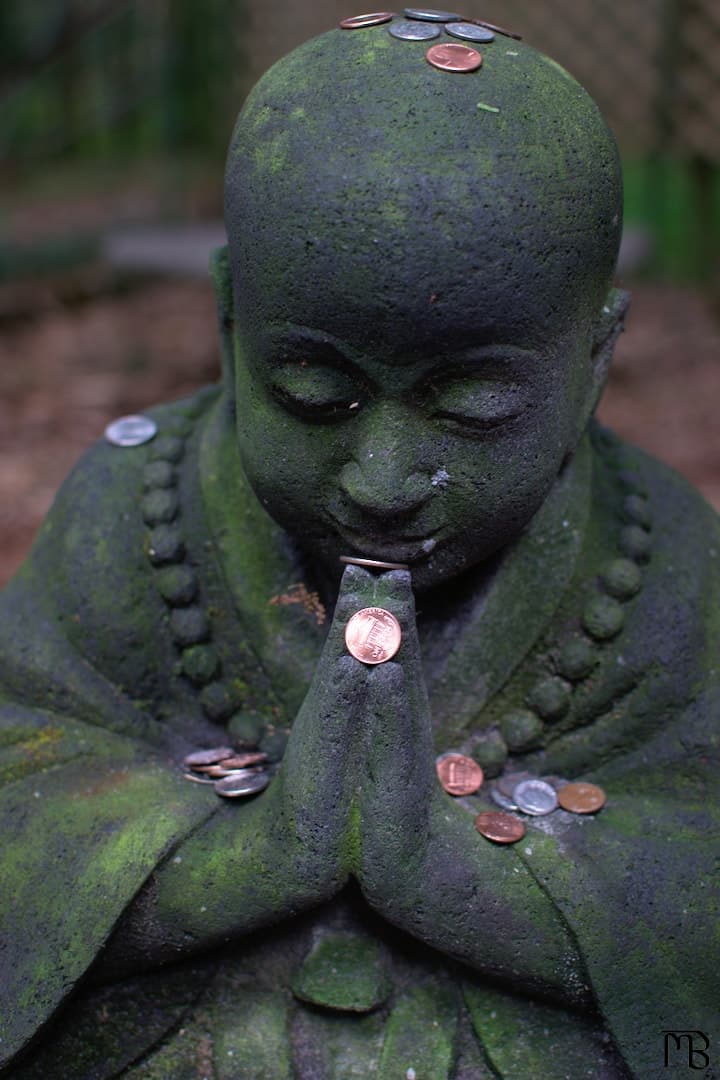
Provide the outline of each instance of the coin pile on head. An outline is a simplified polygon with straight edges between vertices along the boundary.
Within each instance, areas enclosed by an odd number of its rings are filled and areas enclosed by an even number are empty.
[[[478,70],[483,62],[482,54],[475,48],[457,41],[466,41],[475,44],[492,42],[497,34],[520,40],[521,35],[482,20],[466,18],[455,12],[421,8],[405,8],[401,17],[392,12],[376,12],[343,19],[339,25],[342,30],[359,30],[381,26],[394,38],[404,41],[433,41],[445,34],[455,40],[451,42],[440,41],[428,49],[425,55],[428,63],[440,70],[459,73],[468,73]]]
[[[605,806],[606,796],[602,788],[587,782],[570,782],[555,776],[537,777],[528,772],[515,772],[500,777],[493,783],[489,796],[500,807],[501,811],[484,811],[476,817],[475,824],[479,833],[494,842],[507,844],[517,842],[525,835],[525,826],[518,813],[531,817],[546,816],[559,809],[576,814],[594,814]],[[455,752],[448,752],[436,758],[436,772],[443,789],[453,797],[468,796],[478,793],[484,782],[483,770],[471,757]]]
[[[184,758],[185,778],[196,783],[211,784],[218,795],[227,798],[236,798],[255,794],[265,789],[269,784],[271,777],[267,767],[267,754],[259,751],[239,753],[228,747],[224,746],[191,753]]]

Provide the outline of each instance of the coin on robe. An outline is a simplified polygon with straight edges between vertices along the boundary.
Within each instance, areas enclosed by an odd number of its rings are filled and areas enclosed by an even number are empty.
[[[483,64],[482,55],[476,50],[461,44],[450,43],[434,45],[427,51],[426,58],[431,65],[441,70],[459,73],[471,72],[476,70]]]
[[[539,779],[529,779],[520,782],[513,790],[512,798],[521,812],[534,816],[542,816],[550,813],[558,807],[558,796],[554,788],[548,783]]]
[[[264,771],[252,770],[238,770],[231,775],[216,781],[214,785],[214,790],[218,795],[228,798],[234,798],[246,796],[258,793],[266,788],[270,782],[270,774]]]
[[[489,28],[466,22],[454,22],[445,24],[445,30],[447,34],[462,40],[467,40],[479,43],[487,43],[492,42],[495,38],[495,34]]]
[[[149,417],[142,415],[127,415],[119,418],[108,425],[104,432],[106,440],[114,445],[122,447],[134,447],[151,441],[157,433],[157,424]]]
[[[491,792],[491,800],[503,809],[509,811],[517,811],[518,809],[517,805],[513,802],[512,798],[507,796],[498,788],[494,787]]]
[[[457,753],[447,753],[439,757],[436,761],[436,771],[441,784],[447,793],[454,796],[464,796],[474,794],[482,785],[484,778],[483,770],[471,757]]]
[[[570,782],[561,788],[558,794],[558,802],[563,809],[575,813],[582,814],[595,813],[605,805],[606,795],[602,788],[594,784],[583,782]]]
[[[513,772],[498,777],[495,781],[495,787],[506,797],[511,798],[515,788],[520,782],[534,778],[533,774],[526,772]]]
[[[408,570],[409,566],[407,564],[388,562],[363,558],[357,558],[349,556],[340,556],[339,561],[344,564],[349,565],[355,565],[366,568],[384,570]]]
[[[183,761],[184,765],[191,768],[214,765],[223,760],[232,756],[234,752],[232,748],[224,746],[194,752],[186,756]]]
[[[373,665],[383,663],[391,659],[397,652],[401,644],[402,636],[400,624],[392,613],[380,607],[369,607],[356,612],[349,621],[345,629],[345,639],[346,647],[353,657],[366,664]]]
[[[412,41],[419,40],[430,40],[440,36],[441,32],[441,26],[430,23],[416,22],[408,20],[401,20],[403,21],[393,22],[388,28],[389,33],[396,38],[403,40],[408,40]]]
[[[417,20],[443,23],[460,20],[461,16],[455,13],[432,9],[426,9],[404,8],[404,14],[407,18]]]
[[[521,820],[513,815],[499,811],[486,811],[479,814],[475,820],[475,827],[480,834],[497,843],[514,843],[522,839],[525,834],[525,827]]]
[[[391,12],[376,12],[343,19],[339,24],[340,28],[345,29],[357,29],[379,25],[389,22],[395,15]]]

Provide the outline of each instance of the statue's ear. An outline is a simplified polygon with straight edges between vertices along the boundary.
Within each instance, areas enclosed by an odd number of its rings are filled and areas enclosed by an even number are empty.
[[[232,390],[234,382],[234,349],[233,345],[234,327],[234,314],[232,284],[228,245],[213,250],[210,259],[210,272],[214,286],[216,298],[221,356],[222,376],[223,382],[228,389]]]
[[[592,403],[589,415],[595,410],[604,389],[617,340],[624,329],[624,322],[631,300],[630,292],[612,287],[607,295],[605,303],[594,326],[591,360],[592,364]]]

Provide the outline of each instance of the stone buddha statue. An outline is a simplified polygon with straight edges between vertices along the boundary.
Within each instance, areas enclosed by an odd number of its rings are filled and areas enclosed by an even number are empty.
[[[67,479],[25,565],[2,597],[0,628],[2,893],[1,1075],[17,1078],[216,1080],[456,1080],[663,1077],[663,1032],[696,1030],[718,1045],[717,857],[719,529],[712,511],[678,475],[603,429],[592,419],[628,302],[611,284],[621,230],[621,180],[614,141],[592,100],[563,68],[498,30],[486,44],[452,36],[437,17],[415,20],[438,34],[415,40],[390,20],[333,30],[292,52],[261,80],[240,112],[227,163],[227,247],[213,258],[223,362],[221,385],[150,412],[135,437],[100,441]],[[366,608],[389,612],[402,635],[397,653],[383,662],[359,660],[345,641],[348,621]],[[595,813],[520,808],[508,780],[522,776],[605,796]],[[475,792],[453,796],[440,784],[435,760],[451,751],[485,772]],[[224,798],[202,769],[229,759],[247,767],[246,798]],[[512,844],[477,823],[493,813],[509,815]]]

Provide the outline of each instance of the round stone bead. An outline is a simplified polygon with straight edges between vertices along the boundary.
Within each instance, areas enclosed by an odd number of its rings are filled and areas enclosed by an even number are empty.
[[[201,608],[196,606],[191,606],[174,610],[170,617],[170,628],[174,639],[178,645],[184,647],[200,643],[207,639],[210,633],[210,626],[207,616]]]
[[[182,653],[182,671],[192,682],[198,685],[204,685],[212,681],[218,673],[220,668],[220,662],[218,654],[212,645],[199,644],[190,646],[184,649]]]
[[[597,596],[590,601],[584,609],[582,618],[583,626],[591,637],[598,641],[607,641],[615,637],[622,629],[625,616],[621,604],[615,599],[605,596]]]
[[[168,525],[159,525],[152,530],[149,536],[148,554],[153,564],[158,565],[165,563],[176,563],[181,561],[185,553],[184,543],[181,534],[176,527]]]
[[[207,716],[212,720],[219,722],[226,720],[236,711],[240,703],[237,694],[232,686],[227,683],[217,681],[211,683],[204,688],[200,695],[201,704]]]
[[[172,465],[166,461],[153,461],[148,463],[145,467],[143,476],[144,480],[144,486],[146,490],[156,488],[168,488],[174,485],[176,478],[176,472]]]
[[[642,574],[636,563],[628,559],[620,558],[611,562],[602,573],[601,577],[607,592],[618,600],[626,600],[631,598],[640,590],[642,582]]]
[[[482,767],[486,778],[492,778],[500,775],[508,758],[508,747],[499,732],[491,731],[484,734],[472,748],[471,753],[472,758]]]
[[[192,602],[196,595],[198,585],[197,578],[193,570],[183,564],[166,566],[158,571],[155,578],[156,584],[160,593],[165,601],[172,606],[184,606]]]
[[[571,694],[571,687],[564,679],[552,676],[544,679],[535,684],[528,696],[528,704],[539,713],[540,717],[549,721],[561,719],[569,709]]]
[[[651,548],[651,539],[647,532],[637,525],[628,525],[621,530],[619,540],[619,547],[623,554],[639,563],[647,562],[650,556]]]
[[[287,745],[288,737],[288,732],[281,729],[277,729],[272,732],[268,732],[261,738],[260,745],[260,750],[266,753],[271,762],[277,762],[281,760],[284,754]]]
[[[516,710],[505,715],[502,719],[500,724],[501,732],[509,749],[515,752],[525,751],[537,746],[541,739],[543,731],[543,724],[537,714],[528,710]]]
[[[141,513],[146,524],[153,526],[172,522],[177,514],[179,505],[177,496],[174,491],[157,489],[150,492],[143,497],[141,504]]]
[[[154,461],[162,460],[176,464],[182,459],[184,447],[182,438],[166,435],[155,439],[149,450],[149,460]]]
[[[578,681],[589,675],[598,660],[598,654],[596,648],[584,637],[577,636],[570,639],[563,645],[558,658],[558,669],[560,674],[571,681]]]
[[[265,729],[265,722],[261,714],[241,711],[235,713],[230,719],[227,726],[228,735],[234,746],[243,749],[256,749],[259,744]]]
[[[637,525],[646,530],[651,529],[652,517],[647,499],[641,495],[637,494],[629,494],[623,501],[623,516],[631,523]]]

